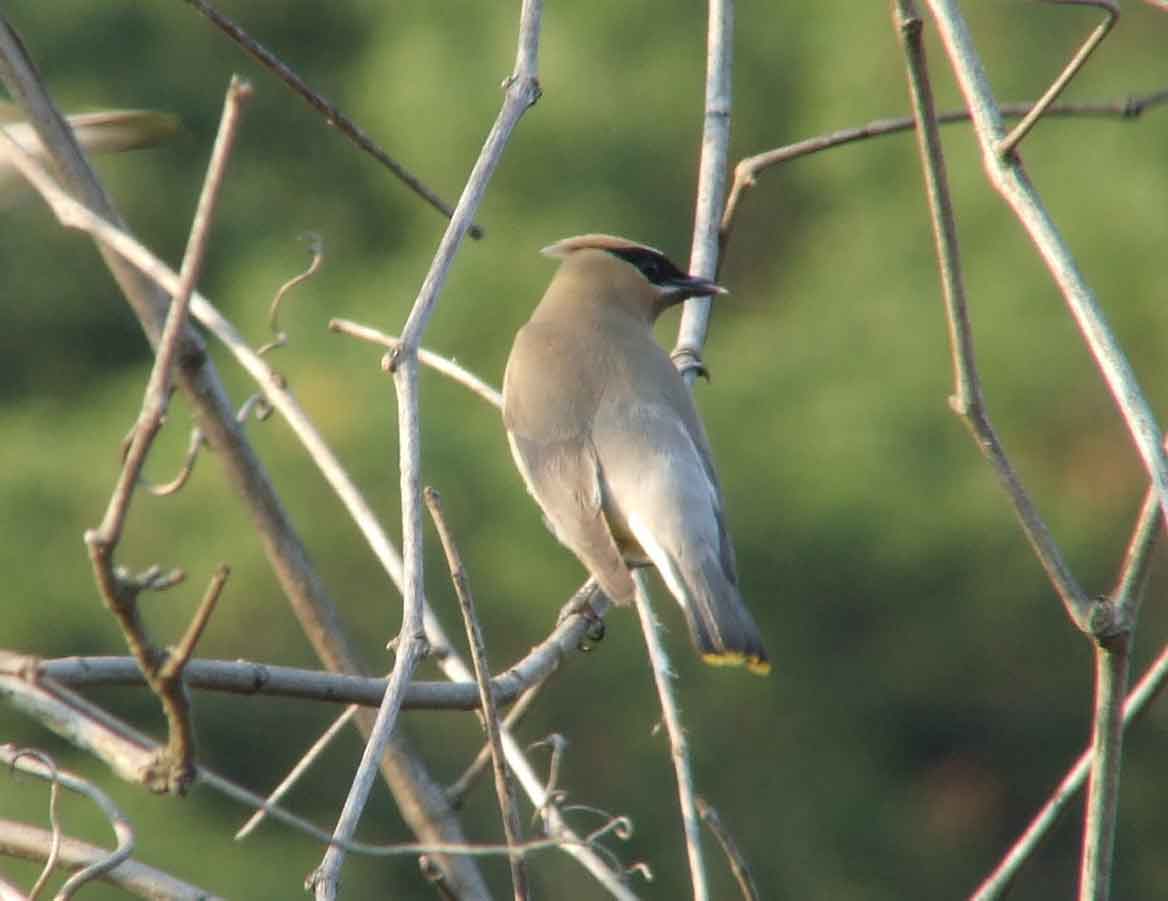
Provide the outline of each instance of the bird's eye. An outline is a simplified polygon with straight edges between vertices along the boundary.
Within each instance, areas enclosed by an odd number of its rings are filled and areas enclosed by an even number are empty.
[[[659,283],[662,276],[662,267],[659,260],[653,257],[643,258],[638,267],[647,280],[655,284]]]

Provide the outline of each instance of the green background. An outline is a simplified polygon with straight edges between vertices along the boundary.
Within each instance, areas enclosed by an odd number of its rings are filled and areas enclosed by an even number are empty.
[[[765,898],[880,899],[963,897],[987,873],[1084,745],[1089,731],[1092,656],[1044,578],[991,471],[946,405],[952,374],[914,138],[907,134],[850,146],[772,170],[746,198],[721,275],[732,293],[717,305],[706,358],[714,380],[696,389],[719,464],[747,598],[761,623],[776,667],[769,680],[702,666],[691,653],[679,613],[659,589],[699,788],[739,840]],[[302,232],[319,231],[328,252],[323,272],[288,298],[281,320],[292,342],[272,358],[393,534],[399,534],[396,411],[376,350],[324,329],[336,315],[398,331],[417,292],[445,223],[181,2],[16,1],[6,7],[64,110],[145,107],[179,114],[184,130],[166,147],[102,160],[98,166],[125,217],[144,242],[177,265],[230,73],[250,76],[256,87],[215,226],[202,289],[257,346],[267,340],[266,309],[276,288],[306,263]],[[706,11],[700,3],[628,3],[548,4],[541,46],[542,100],[520,123],[478,215],[488,237],[461,249],[424,342],[498,385],[513,333],[535,304],[554,268],[536,250],[570,234],[605,230],[655,244],[683,264],[688,253],[702,108]],[[125,653],[96,592],[80,535],[100,519],[118,468],[118,444],[136,416],[150,360],[140,331],[86,238],[60,230],[36,198],[8,192],[0,228],[0,434],[3,440],[0,645],[45,656]],[[1016,466],[1086,590],[1108,591],[1146,485],[1138,457],[1062,301],[1017,222],[987,184],[970,130],[956,125],[944,133],[988,409]],[[513,60],[518,4],[227,3],[222,6],[443,196],[454,201],[496,114]],[[1022,148],[1025,161],[1157,410],[1166,410],[1164,243],[1168,233],[1168,110],[1137,121],[1043,121]],[[422,376],[424,479],[441,490],[480,605],[494,667],[501,668],[544,637],[583,570],[546,532],[512,465],[496,413],[430,371]],[[645,898],[684,898],[687,878],[669,759],[635,616],[617,610],[601,646],[557,675],[521,731],[528,742],[555,731],[570,740],[561,781],[571,800],[631,816],[637,831],[617,855],[653,867]],[[731,159],[908,109],[903,64],[886,3],[768,4],[738,3]],[[189,583],[144,603],[157,637],[175,641],[218,561],[235,571],[199,653],[305,666],[315,664],[215,458],[205,454],[189,487],[173,500],[138,497],[119,556],[125,566],[182,565]],[[152,797],[59,742],[36,723],[0,710],[0,738],[41,747],[111,791],[139,828],[139,858],[232,898],[293,897],[322,852],[312,841],[270,824],[243,846],[229,839],[247,813],[199,787],[185,800]],[[286,425],[277,418],[247,428],[371,668],[392,666],[383,646],[400,624],[400,600]],[[195,705],[204,761],[259,791],[271,788],[336,711],[299,702],[199,695]],[[1168,725],[1162,703],[1129,737],[1121,798],[1115,898],[1159,898],[1168,884]],[[1098,19],[1097,12],[994,0],[966,11],[999,98],[1036,97]],[[1168,17],[1132,3],[1067,97],[1119,100],[1168,83]],[[482,740],[469,714],[410,713],[404,723],[440,779],[453,780]],[[1077,880],[1078,805],[1022,874],[1014,898],[1068,898]],[[361,748],[347,733],[290,799],[293,808],[331,829]],[[348,860],[343,897],[433,897],[411,860]],[[546,851],[531,860],[538,898],[602,897],[567,857]],[[1162,563],[1155,566],[1135,650],[1138,671],[1168,634]],[[188,412],[181,400],[147,467],[152,479],[169,479],[185,448]],[[433,532],[427,531],[427,593],[450,633],[462,632]],[[45,822],[44,787],[4,776],[0,815]],[[107,690],[92,696],[159,735],[157,704],[143,691]],[[371,842],[410,839],[380,785],[360,831]],[[494,794],[483,782],[464,813],[468,835],[484,842],[501,836]],[[84,802],[67,802],[66,830],[100,842],[109,837]],[[928,36],[940,107],[959,104],[939,46]],[[211,349],[237,403],[254,389],[220,346]],[[714,898],[735,897],[718,850],[706,843]],[[482,864],[500,898],[509,892],[504,861]],[[29,885],[34,869],[4,860],[0,870]],[[675,314],[660,329],[671,345]]]

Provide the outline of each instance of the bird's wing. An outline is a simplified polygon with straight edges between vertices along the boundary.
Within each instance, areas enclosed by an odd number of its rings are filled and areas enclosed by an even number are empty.
[[[605,517],[599,463],[589,435],[598,396],[590,390],[594,382],[583,372],[569,401],[545,374],[570,368],[574,349],[554,330],[529,324],[519,331],[504,378],[504,420],[512,453],[528,489],[538,503],[553,534],[578,557],[614,603],[630,602],[635,587]]]
[[[761,674],[770,670],[760,630],[743,601],[737,583],[732,546],[724,524],[720,494],[709,467],[709,458],[674,405],[646,403],[603,406],[593,432],[602,470],[608,515],[623,524],[650,558],[685,613],[694,643],[707,662],[741,664]]]
[[[679,599],[690,592],[675,584],[678,566],[695,565],[704,558],[715,556],[726,580],[736,582],[732,545],[724,523],[720,493],[707,455],[673,407],[655,403],[629,403],[604,406],[594,426],[593,437],[609,500],[621,520],[626,523]],[[650,541],[641,539],[646,530],[652,537]]]

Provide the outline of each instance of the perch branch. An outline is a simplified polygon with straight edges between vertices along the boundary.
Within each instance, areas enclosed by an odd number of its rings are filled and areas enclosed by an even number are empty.
[[[689,270],[692,274],[713,279],[717,276],[719,260],[719,224],[725,203],[731,118],[734,8],[733,0],[710,0],[708,5],[707,58],[703,126],[693,234]],[[671,354],[674,364],[691,386],[698,375],[705,374],[702,353],[708,329],[712,301],[710,297],[691,297],[685,301],[676,344]]]
[[[702,855],[700,818],[697,811],[687,742],[671,680],[675,677],[659,633],[660,627],[651,608],[644,571],[639,569],[634,572],[636,586],[635,601],[668,736],[671,756],[677,780],[687,855],[695,901],[708,901],[709,893]]]

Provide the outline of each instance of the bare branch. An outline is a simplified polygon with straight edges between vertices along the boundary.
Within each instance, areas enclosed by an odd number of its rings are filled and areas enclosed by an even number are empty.
[[[1162,509],[1168,510],[1168,461],[1161,446],[1161,431],[1126,358],[1066,244],[1030,182],[1017,155],[1002,159],[995,151],[1003,137],[1003,120],[974,46],[972,37],[955,0],[927,0],[944,46],[971,114],[987,175],[992,185],[999,191],[1026,230],[1055,281],[1098,366],[1133,439],[1157,493]]]
[[[273,334],[273,339],[259,348],[256,354],[263,355],[272,350],[287,345],[288,335],[279,328],[279,311],[285,295],[293,288],[307,281],[319,271],[324,262],[323,240],[319,234],[311,233],[304,236],[309,243],[309,247],[312,258],[307,269],[283,283],[274,297],[269,310],[269,328]]]
[[[333,835],[346,841],[353,833],[371,787],[374,766],[392,729],[400,706],[401,697],[415,667],[427,649],[423,585],[420,460],[420,438],[418,418],[417,350],[455,255],[470,224],[509,139],[520,118],[539,98],[537,69],[542,0],[522,0],[515,70],[506,84],[504,103],[474,166],[403,329],[401,346],[394,353],[393,377],[398,402],[400,482],[401,486],[404,608],[400,647],[381,708]],[[343,852],[334,845],[328,849],[319,868],[309,878],[318,901],[331,901],[336,895]]]
[[[659,633],[660,627],[651,608],[644,570],[638,568],[634,573],[636,586],[635,601],[668,736],[670,752],[676,776],[688,860],[695,901],[708,901],[709,893],[701,848],[701,832],[689,760],[688,747],[678,705],[670,681],[675,677]]]
[[[508,770],[501,743],[498,713],[492,689],[490,670],[484,641],[467,575],[458,549],[444,516],[440,495],[433,488],[427,487],[424,491],[424,498],[434,523],[446,556],[452,580],[463,614],[482,707],[482,715],[488,738],[494,770],[496,791],[502,816],[505,835],[509,846],[518,847],[523,841],[521,823],[511,775]],[[528,897],[528,877],[522,855],[516,854],[510,858],[513,888],[516,901],[522,901]]]
[[[1058,5],[1077,5],[1090,6],[1105,10],[1105,19],[1091,34],[1060,74],[1027,114],[998,145],[997,151],[1001,157],[1009,156],[1075,76],[1117,22],[1120,14],[1119,6],[1112,0],[1045,0]]]
[[[1065,562],[1059,548],[1023,486],[994,429],[987,412],[976,365],[972,331],[970,325],[954,214],[921,36],[922,22],[912,0],[895,0],[893,19],[904,48],[910,94],[917,125],[917,133],[943,290],[954,370],[955,394],[949,399],[952,410],[960,416],[1012,501],[1015,513],[1027,538],[1073,622],[1089,636],[1098,617],[1105,616],[1108,609],[1088,599]]]
[[[460,777],[447,788],[446,792],[452,806],[456,809],[461,806],[464,799],[486,768],[492,761],[492,745],[487,741],[480,750],[475,758]],[[503,730],[512,731],[517,727],[538,698],[541,688],[548,683],[546,678],[525,691],[517,700],[504,720],[502,726]],[[491,688],[498,702],[503,703],[497,692],[497,688]]]
[[[707,59],[702,143],[689,271],[693,274],[712,279],[717,275],[719,260],[719,226],[725,205],[731,113],[734,9],[733,0],[710,0],[708,6]],[[675,365],[690,385],[703,370],[702,353],[707,333],[712,300],[708,297],[691,297],[685,301],[676,344],[671,354]]]
[[[169,482],[157,485],[149,483],[143,476],[139,475],[139,482],[153,495],[157,497],[165,497],[175,494],[184,487],[192,474],[197,460],[199,451],[205,442],[202,432],[196,427],[191,429],[188,447],[178,474]]]
[[[268,804],[276,804],[296,785],[300,778],[323,753],[344,727],[350,723],[359,709],[358,705],[350,705],[317,739],[285,777],[267,797]],[[237,832],[234,837],[237,841],[247,837],[266,819],[266,810],[258,809]]]
[[[356,145],[388,169],[412,191],[449,219],[454,214],[450,206],[401,164],[388,155],[365,131],[330,102],[314,90],[276,56],[248,35],[243,29],[204,0],[186,0],[190,4],[253,58],[275,75],[322,116],[328,124],[335,127]],[[479,225],[471,225],[469,232],[472,238],[479,239],[485,234]]]
[[[733,180],[720,229],[720,254],[724,257],[738,209],[746,191],[756,185],[758,177],[768,169],[792,160],[862,140],[913,130],[916,126],[914,116],[873,120],[861,126],[847,128],[810,138],[744,158],[735,167]],[[1168,103],[1168,89],[1148,94],[1128,97],[1121,100],[1080,103],[1053,104],[1044,111],[1044,118],[1102,117],[1135,120],[1146,111]],[[1034,102],[1004,103],[999,109],[1004,119],[1020,119],[1031,113],[1035,107]],[[936,114],[937,124],[944,125],[969,122],[972,117],[968,110],[952,110]]]
[[[498,409],[502,409],[502,397],[499,391],[454,361],[419,347],[418,352],[419,361],[464,386]],[[392,353],[397,351],[401,343],[400,339],[370,327],[344,319],[332,319],[329,323],[329,329],[367,342],[385,347]]]
[[[703,798],[698,796],[695,800],[703,823],[711,830],[725,854],[744,901],[758,901],[761,897],[755,884],[749,865],[734,839],[722,822],[716,810]]]
[[[1031,856],[1085,783],[1090,772],[1093,756],[1093,748],[1089,747],[1082,753],[1052,794],[992,873],[983,881],[971,896],[971,901],[994,901],[1004,896],[1022,866]],[[1123,707],[1123,726],[1128,729],[1157,697],[1168,681],[1168,645],[1165,646],[1128,696]]]

